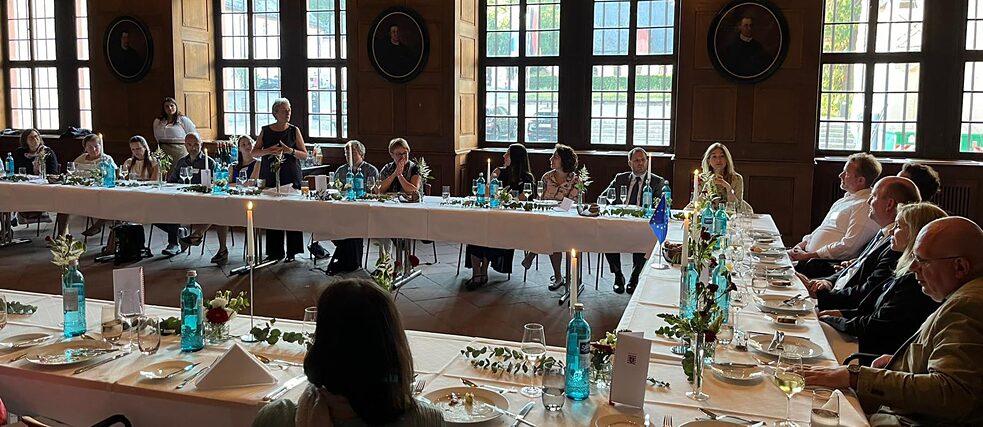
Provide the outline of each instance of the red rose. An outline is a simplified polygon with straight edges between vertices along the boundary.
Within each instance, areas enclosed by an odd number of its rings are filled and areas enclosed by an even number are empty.
[[[205,314],[208,321],[212,323],[225,323],[231,318],[224,308],[212,308],[207,310]]]
[[[705,342],[710,343],[711,343],[715,342],[716,338],[716,333],[712,331],[708,331],[706,332],[705,333]]]
[[[702,240],[702,241],[706,242],[710,241],[712,237],[710,233],[707,229],[703,229],[700,236]]]
[[[417,267],[420,263],[419,258],[414,255],[409,255],[409,260],[412,268],[413,267]]]

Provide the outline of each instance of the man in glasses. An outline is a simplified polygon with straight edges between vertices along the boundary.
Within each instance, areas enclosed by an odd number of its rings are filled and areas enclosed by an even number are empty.
[[[871,426],[894,425],[983,425],[983,363],[983,272],[983,229],[964,217],[948,217],[933,221],[922,229],[916,239],[912,269],[924,293],[943,305],[922,324],[918,332],[893,355],[884,355],[875,360],[871,367],[852,366],[832,368],[806,368],[804,374],[808,385],[854,389],[866,411],[871,414]]]

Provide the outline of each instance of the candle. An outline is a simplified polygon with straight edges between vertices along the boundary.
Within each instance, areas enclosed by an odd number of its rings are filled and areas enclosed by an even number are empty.
[[[247,234],[246,242],[247,246],[247,254],[251,263],[253,259],[254,261],[255,253],[255,249],[254,245],[255,241],[254,236],[253,209],[253,204],[250,200],[247,205],[247,226],[246,230]]]
[[[694,172],[693,190],[694,194],[693,193],[694,199],[699,193],[698,187],[699,185],[699,169],[695,169]]]
[[[486,194],[489,198],[491,194],[491,192],[490,194],[491,188],[491,179],[492,181],[491,172],[491,158],[487,159],[486,180]]]
[[[350,171],[353,167],[353,163],[351,149],[350,144],[346,144],[345,147],[346,162]]]
[[[569,288],[571,293],[570,304],[571,308],[577,304],[577,299],[579,288],[577,260],[576,250],[572,249],[570,254],[571,260],[570,283],[571,287]]]
[[[646,157],[647,163],[646,168],[646,182],[648,182],[651,178],[651,158],[649,153],[646,153]],[[654,188],[653,191],[655,190]]]
[[[204,165],[205,163],[204,169],[208,170],[209,169],[209,165],[208,158],[209,158],[208,154],[208,150],[206,147],[204,150],[205,158]]]
[[[687,262],[688,254],[689,225],[690,227],[689,212],[684,213],[685,217],[683,224],[682,246],[682,250],[681,254],[680,263],[684,270]]]

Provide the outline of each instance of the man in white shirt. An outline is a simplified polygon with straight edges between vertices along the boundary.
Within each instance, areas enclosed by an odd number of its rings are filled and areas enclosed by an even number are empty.
[[[864,249],[880,228],[877,223],[868,217],[867,199],[870,195],[872,186],[883,169],[875,157],[867,153],[855,153],[849,157],[842,171],[839,175],[841,188],[846,191],[845,195],[834,203],[821,224],[811,233],[807,235],[789,251],[790,258],[797,262],[796,271],[810,278],[826,276],[834,273],[832,265],[839,261],[851,259]]]

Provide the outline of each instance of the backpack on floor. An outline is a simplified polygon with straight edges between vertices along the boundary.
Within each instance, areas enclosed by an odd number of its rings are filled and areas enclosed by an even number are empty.
[[[122,223],[113,228],[116,242],[116,249],[114,263],[118,265],[125,262],[137,261],[151,256],[149,249],[146,246],[143,225],[128,223]]]

